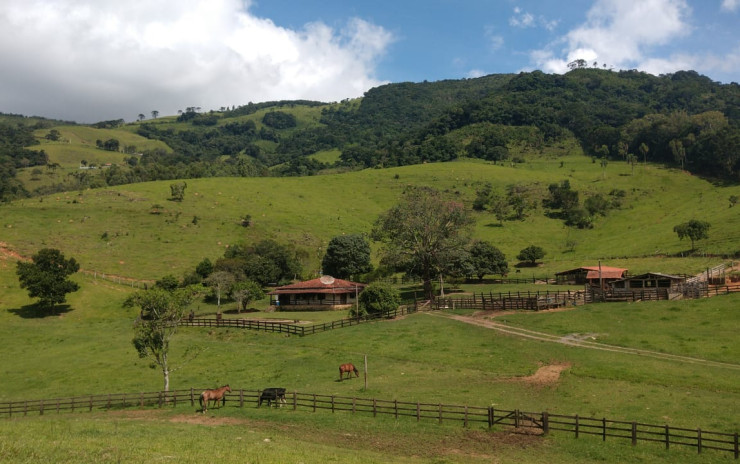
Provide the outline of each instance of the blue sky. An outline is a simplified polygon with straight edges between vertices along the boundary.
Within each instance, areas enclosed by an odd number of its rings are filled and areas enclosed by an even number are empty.
[[[63,118],[86,122],[120,118],[132,120],[155,109],[163,116],[192,105],[207,109],[277,99],[306,99],[334,101],[361,96],[369,88],[389,82],[458,79],[497,73],[513,73],[538,69],[553,74],[567,71],[567,62],[580,58],[613,69],[637,69],[657,75],[690,68],[719,82],[740,82],[740,0],[393,0],[126,0],[2,0],[0,10],[0,112]]]

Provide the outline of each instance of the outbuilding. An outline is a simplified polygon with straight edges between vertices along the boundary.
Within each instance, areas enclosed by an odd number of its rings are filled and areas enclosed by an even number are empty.
[[[556,278],[557,284],[561,285],[568,284],[587,284],[593,287],[599,287],[601,281],[604,287],[610,282],[625,278],[628,269],[605,266],[586,266],[560,272],[555,274]]]

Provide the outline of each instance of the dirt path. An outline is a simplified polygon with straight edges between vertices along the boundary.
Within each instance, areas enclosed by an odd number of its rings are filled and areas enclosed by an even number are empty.
[[[592,341],[594,334],[571,334],[564,336],[555,335],[512,326],[479,317],[427,312],[426,314],[436,317],[445,317],[462,322],[487,328],[509,335],[541,341],[561,344],[574,347],[621,353],[687,363],[701,364],[714,367],[736,369],[740,369],[740,364],[727,363],[652,351],[605,344]]]

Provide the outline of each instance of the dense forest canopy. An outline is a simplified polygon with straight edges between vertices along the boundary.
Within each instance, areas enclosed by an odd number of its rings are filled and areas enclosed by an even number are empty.
[[[562,75],[535,72],[492,75],[479,78],[433,82],[388,84],[371,89],[361,99],[330,104],[306,100],[265,102],[201,113],[199,108],[192,107],[168,123],[157,119],[137,125],[138,135],[164,142],[173,151],[153,150],[128,158],[128,162],[75,187],[100,186],[148,180],[213,176],[313,175],[327,168],[355,169],[447,161],[464,156],[497,162],[509,159],[511,147],[522,144],[537,148],[575,137],[585,154],[596,159],[662,163],[695,173],[732,182],[740,181],[740,87],[737,83],[720,84],[691,70],[656,76],[636,71],[616,71],[580,67]],[[7,200],[29,193],[15,178],[16,169],[48,163],[46,154],[31,147],[36,143],[31,130],[50,121],[11,122],[0,119],[0,198]],[[331,165],[311,157],[314,153],[333,150],[341,153]],[[121,127],[122,119],[91,125],[100,129]],[[309,110],[321,116],[307,122],[304,116]]]

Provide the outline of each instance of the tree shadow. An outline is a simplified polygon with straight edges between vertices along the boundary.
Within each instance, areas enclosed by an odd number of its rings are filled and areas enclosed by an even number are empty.
[[[501,228],[503,227],[503,223],[489,223],[485,225],[486,227],[495,228]]]
[[[56,317],[72,311],[71,306],[67,304],[61,305],[55,305],[50,311],[48,308],[42,307],[37,304],[33,304],[31,305],[27,305],[17,308],[8,309],[8,312],[12,313],[25,319],[37,319],[49,317]]]

